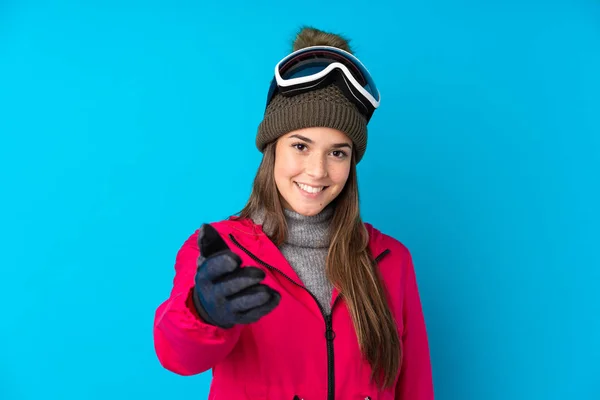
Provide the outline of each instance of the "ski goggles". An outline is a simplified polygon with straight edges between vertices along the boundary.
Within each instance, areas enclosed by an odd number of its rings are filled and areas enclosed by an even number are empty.
[[[278,62],[275,68],[275,75],[271,83],[267,98],[267,107],[277,92],[287,97],[324,87],[330,84],[335,83],[349,100],[355,104],[366,117],[368,122],[380,103],[380,94],[369,72],[359,59],[350,53],[335,47],[325,46],[312,46],[295,51]]]

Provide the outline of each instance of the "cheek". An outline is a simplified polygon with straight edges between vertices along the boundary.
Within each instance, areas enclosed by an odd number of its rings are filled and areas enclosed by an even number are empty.
[[[349,176],[350,166],[349,162],[348,164],[344,163],[343,165],[336,165],[330,169],[330,179],[337,185],[344,186]]]
[[[302,171],[302,167],[300,163],[293,157],[280,157],[276,160],[274,168],[275,177],[276,181],[288,180],[298,175]]]

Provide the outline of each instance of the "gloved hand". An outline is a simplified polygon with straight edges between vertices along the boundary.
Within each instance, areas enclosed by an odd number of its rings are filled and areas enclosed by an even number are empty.
[[[272,288],[260,283],[265,277],[265,273],[261,269],[254,267],[241,267],[241,258],[231,251],[225,242],[211,225],[205,223],[200,230],[198,240],[200,255],[197,261],[198,267],[195,278],[195,289],[193,293],[194,304],[200,316],[206,323],[223,328],[230,328],[237,324],[247,324],[255,322],[270,312],[279,304],[280,294]]]

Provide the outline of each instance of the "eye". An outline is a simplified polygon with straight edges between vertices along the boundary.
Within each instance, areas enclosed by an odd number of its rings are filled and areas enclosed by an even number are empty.
[[[341,150],[334,150],[332,153],[334,157],[342,159],[346,157],[347,157],[347,153]]]
[[[306,150],[307,146],[305,144],[301,143],[295,143],[291,146],[293,147],[300,151],[302,151]]]

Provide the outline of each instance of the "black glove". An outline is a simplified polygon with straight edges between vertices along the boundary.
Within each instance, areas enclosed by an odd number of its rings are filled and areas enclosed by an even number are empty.
[[[265,274],[261,269],[254,267],[241,267],[241,258],[232,252],[216,230],[210,224],[203,224],[200,230],[198,240],[200,255],[197,261],[198,267],[195,279],[195,289],[193,295],[194,304],[200,316],[206,323],[223,328],[230,328],[237,324],[247,324],[255,322],[270,312],[279,304],[281,294],[260,282],[265,278]]]

